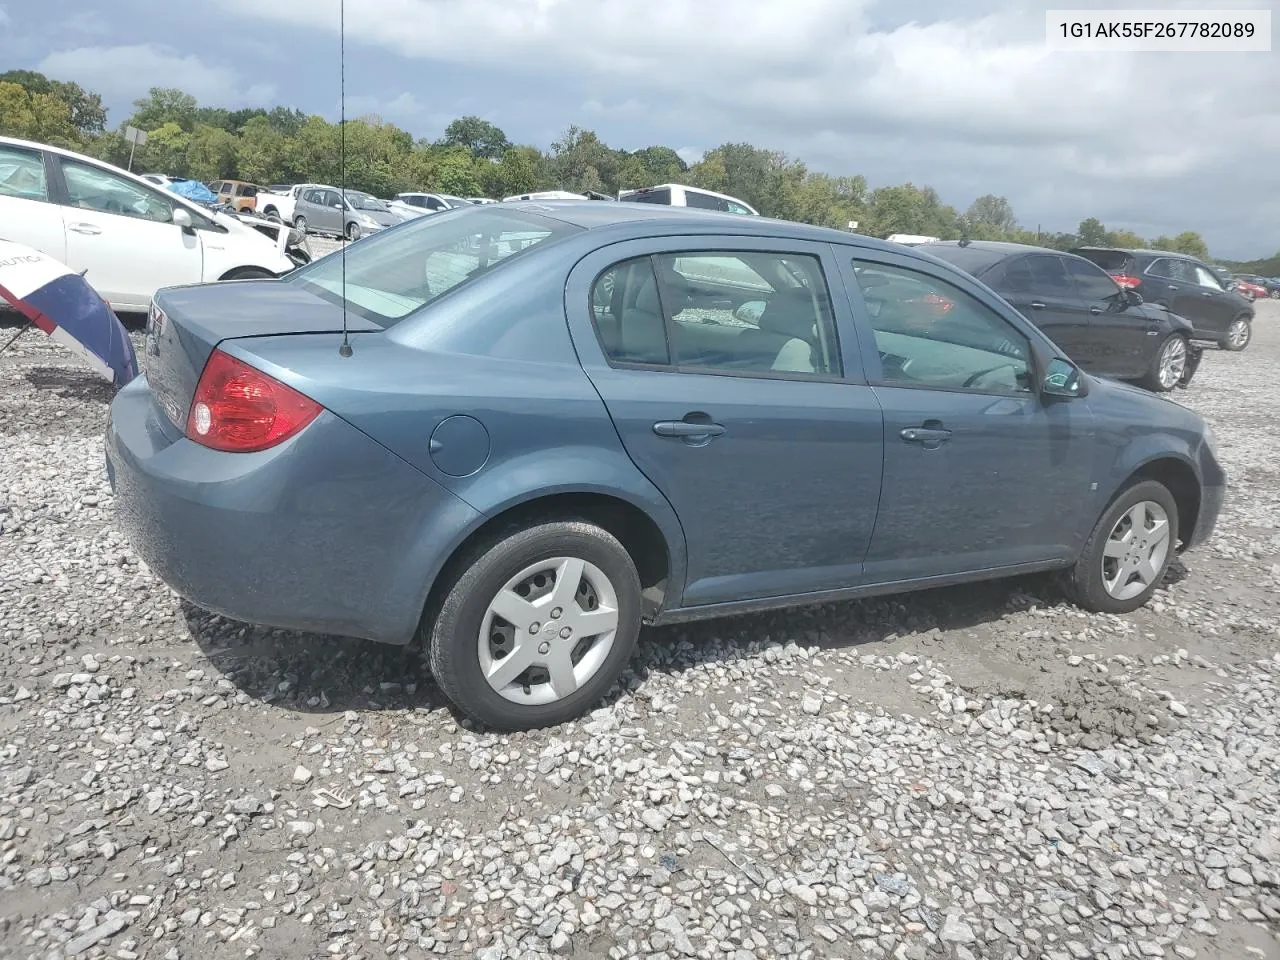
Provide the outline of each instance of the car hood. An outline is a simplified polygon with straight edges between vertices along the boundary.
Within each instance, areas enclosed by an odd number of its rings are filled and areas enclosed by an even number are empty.
[[[378,224],[385,227],[392,226],[403,222],[404,218],[394,211],[388,210],[379,211],[369,210],[355,210],[356,214],[370,217]]]
[[[1169,395],[1158,393],[1121,381],[1089,375],[1089,400],[1094,412],[1128,425],[1140,424],[1157,428],[1203,435],[1206,424],[1197,413],[1179,403]]]

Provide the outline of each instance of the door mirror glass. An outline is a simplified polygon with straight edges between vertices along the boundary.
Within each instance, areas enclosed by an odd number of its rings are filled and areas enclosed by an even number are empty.
[[[1055,358],[1049,363],[1042,387],[1042,393],[1047,396],[1066,398],[1075,398],[1083,395],[1086,391],[1079,369],[1067,361],[1059,358]]]
[[[733,315],[736,320],[755,326],[767,307],[767,303],[762,300],[751,300],[740,305],[733,311]]]

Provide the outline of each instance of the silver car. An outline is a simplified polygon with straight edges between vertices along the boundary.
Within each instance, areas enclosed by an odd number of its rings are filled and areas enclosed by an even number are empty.
[[[362,236],[402,222],[403,218],[388,209],[385,203],[369,194],[357,191],[345,191],[345,201],[341,189],[325,186],[316,186],[302,192],[296,202],[293,225],[306,232],[330,234],[356,240]]]

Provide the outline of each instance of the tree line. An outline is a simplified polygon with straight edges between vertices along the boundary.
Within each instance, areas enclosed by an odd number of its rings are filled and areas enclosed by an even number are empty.
[[[655,145],[632,151],[608,146],[592,131],[571,125],[547,150],[511,142],[499,127],[471,115],[453,120],[437,140],[419,139],[374,115],[339,124],[283,106],[237,109],[200,105],[195,97],[174,88],[153,88],[134,104],[134,113],[112,130],[99,95],[30,70],[0,72],[0,134],[68,147],[124,167],[132,149],[123,136],[129,125],[148,132],[147,142],[135,151],[132,169],[206,181],[228,178],[263,184],[342,181],[340,141],[345,132],[345,185],[385,198],[410,189],[495,198],[544,189],[607,193],[668,182],[706,188],[740,198],[768,216],[842,229],[855,220],[860,233],[882,237],[897,234],[1013,241],[1063,249],[1079,245],[1149,247],[1209,257],[1204,241],[1194,230],[1148,240],[1126,230],[1109,230],[1097,218],[1082,219],[1075,232],[1039,232],[1020,225],[1006,197],[982,195],[962,212],[944,201],[932,187],[907,183],[871,189],[863,176],[835,176],[813,170],[787,154],[742,143],[722,143],[690,166],[671,147]]]

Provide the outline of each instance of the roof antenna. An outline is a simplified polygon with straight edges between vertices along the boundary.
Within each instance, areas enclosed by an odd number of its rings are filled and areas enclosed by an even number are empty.
[[[963,248],[968,246],[972,241],[970,236],[971,226],[969,219],[965,217],[960,218],[961,237],[957,245]]]
[[[344,210],[346,205],[345,129],[345,0],[339,0],[340,22],[340,190]],[[349,341],[347,314],[346,250],[348,241],[345,235],[341,240],[340,256],[342,297],[342,323],[343,341],[339,349],[339,355],[345,358],[352,356],[353,351]]]

